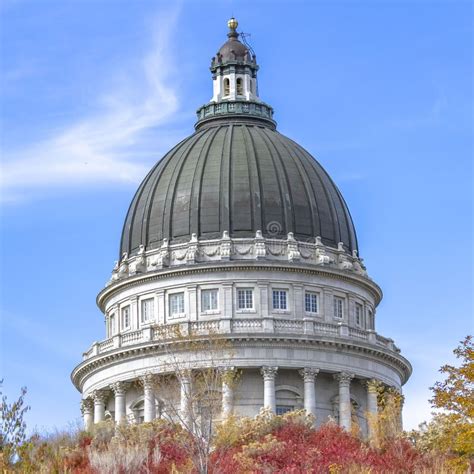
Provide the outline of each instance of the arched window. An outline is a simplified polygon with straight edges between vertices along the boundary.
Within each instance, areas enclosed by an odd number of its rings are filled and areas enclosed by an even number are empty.
[[[237,78],[236,85],[237,91],[237,95],[243,95],[243,82],[242,78]]]
[[[230,80],[227,78],[225,78],[224,81],[224,96],[230,95]]]

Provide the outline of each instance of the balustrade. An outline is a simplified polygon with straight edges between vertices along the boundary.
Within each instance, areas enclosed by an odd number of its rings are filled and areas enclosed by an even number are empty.
[[[120,347],[124,347],[145,342],[166,340],[193,335],[202,335],[216,333],[252,333],[273,332],[281,334],[305,334],[304,320],[267,318],[272,324],[264,324],[264,318],[253,318],[245,319],[228,319],[228,324],[224,326],[220,324],[222,320],[197,321],[168,324],[145,328],[120,334],[96,344],[83,354],[84,360],[107,352]],[[394,345],[393,340],[363,329],[346,326],[348,331],[344,337],[357,340],[371,341],[384,348],[399,352],[398,348]],[[314,334],[311,330],[312,337],[325,336],[339,337],[340,333],[340,325],[313,320]]]

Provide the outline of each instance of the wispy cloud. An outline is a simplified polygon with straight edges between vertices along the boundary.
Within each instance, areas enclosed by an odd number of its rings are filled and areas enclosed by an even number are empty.
[[[2,202],[17,201],[47,189],[69,189],[73,187],[131,182],[135,183],[143,177],[150,165],[140,161],[140,156],[149,156],[153,149],[153,156],[164,151],[155,147],[164,133],[166,126],[178,109],[179,102],[174,84],[173,59],[167,54],[179,11],[160,12],[160,18],[153,27],[154,35],[150,52],[144,56],[135,71],[114,71],[112,75],[127,78],[97,99],[97,107],[94,113],[64,127],[55,133],[38,142],[30,143],[19,149],[3,151],[1,179],[2,191],[1,196]],[[145,137],[148,130],[153,130],[153,139]],[[167,145],[170,140],[161,140]]]

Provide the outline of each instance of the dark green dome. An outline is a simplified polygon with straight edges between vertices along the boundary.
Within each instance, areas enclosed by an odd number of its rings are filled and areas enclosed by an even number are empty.
[[[148,250],[159,247],[165,238],[171,243],[189,241],[193,233],[200,239],[219,239],[226,230],[232,238],[253,237],[260,229],[264,237],[286,239],[289,232],[293,232],[295,239],[314,242],[315,236],[321,236],[324,244],[335,247],[342,241],[346,250],[350,252],[357,249],[356,233],[349,212],[340,192],[320,164],[305,150],[293,141],[277,132],[269,120],[223,116],[197,126],[197,131],[177,145],[156,164],[141,184],[130,206],[124,225],[121,242],[121,253],[134,254],[142,243]]]

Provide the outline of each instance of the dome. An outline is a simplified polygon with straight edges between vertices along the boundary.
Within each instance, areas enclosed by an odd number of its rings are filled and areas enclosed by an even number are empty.
[[[177,145],[158,162],[145,178],[132,201],[124,225],[121,242],[121,253],[135,254],[142,244],[148,250],[159,247],[165,238],[171,243],[188,242],[194,233],[200,239],[219,239],[226,230],[232,238],[253,238],[258,230],[267,238],[285,239],[290,231],[297,240],[312,241],[319,235],[324,244],[335,247],[342,241],[347,252],[357,250],[356,234],[348,209],[337,187],[319,163],[301,146],[276,131],[267,121],[220,117],[204,124],[193,134]]]

